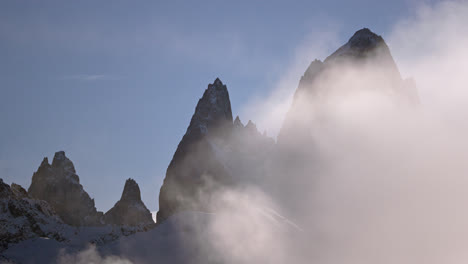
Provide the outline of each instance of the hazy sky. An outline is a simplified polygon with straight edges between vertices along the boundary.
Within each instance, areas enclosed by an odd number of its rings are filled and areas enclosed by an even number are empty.
[[[334,30],[337,43],[342,44],[358,29],[366,27],[385,37],[396,21],[411,14],[419,2],[406,0],[384,1],[367,0],[353,1],[324,0],[320,1],[185,1],[7,1],[0,1],[0,177],[8,183],[16,182],[28,189],[33,173],[46,155],[50,162],[55,151],[63,150],[74,163],[84,188],[95,200],[98,210],[108,211],[120,197],[125,179],[134,178],[140,186],[143,200],[150,210],[156,211],[159,189],[172,156],[189,123],[197,102],[207,85],[218,76],[228,86],[234,115],[239,114],[250,99],[268,95],[298,57],[298,49],[320,37],[324,31]],[[333,52],[339,46],[329,46],[327,52]],[[241,115],[245,124],[249,117]]]

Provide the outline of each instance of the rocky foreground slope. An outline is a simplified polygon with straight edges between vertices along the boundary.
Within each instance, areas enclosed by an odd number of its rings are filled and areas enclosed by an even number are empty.
[[[0,179],[0,252],[8,247],[8,244],[16,243],[28,239],[40,237],[46,237],[60,241],[64,240],[62,232],[66,227],[60,217],[56,214],[54,210],[47,202],[39,200],[32,199],[21,186],[13,183],[11,187]]]

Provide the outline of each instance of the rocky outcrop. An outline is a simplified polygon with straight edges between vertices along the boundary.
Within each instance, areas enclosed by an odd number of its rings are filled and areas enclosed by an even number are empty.
[[[217,78],[213,84],[209,84],[202,97],[199,101],[186,132],[178,146],[173,158],[169,165],[159,196],[159,210],[157,214],[157,222],[159,223],[171,215],[184,210],[207,211],[213,211],[212,204],[213,194],[218,190],[227,186],[233,186],[243,181],[247,176],[251,179],[255,178],[256,172],[247,173],[242,169],[247,162],[258,162],[254,168],[263,168],[266,147],[258,148],[258,144],[265,144],[273,147],[274,141],[258,132],[255,126],[251,121],[245,128],[238,116],[234,122],[227,87]]]
[[[374,33],[369,28],[363,28],[363,29],[356,31],[346,44],[345,44],[325,59],[325,63],[330,63],[334,61],[341,63],[345,62],[346,59],[360,60],[371,59],[387,67],[391,67],[393,71],[398,72],[398,71],[392,57],[389,49],[382,37]]]
[[[46,237],[58,240],[60,241],[64,239],[61,232],[66,227],[50,205],[46,201],[32,199],[28,196],[26,191],[19,185],[13,183],[11,187],[0,179],[0,251],[7,248],[9,243],[16,243],[23,240],[38,237]]]
[[[232,126],[232,112],[229,98],[229,94],[225,85],[217,78],[213,84],[209,84],[202,97],[198,102],[193,116],[185,134],[180,142],[167,170],[165,179],[160,191],[159,200],[159,210],[157,214],[157,221],[158,223],[182,209],[207,210],[205,206],[210,198],[210,194],[217,184],[224,184],[229,178],[228,174],[222,164],[218,161],[215,153],[212,147],[211,142],[231,130]]]
[[[79,177],[76,173],[73,163],[66,157],[64,151],[60,151],[55,153],[51,166],[45,157],[39,168],[33,175],[31,184],[28,190],[28,194],[34,198],[46,201],[50,204],[65,223],[75,226],[85,226],[102,225],[102,221],[103,213],[96,210],[94,201],[83,188],[79,181]]]
[[[124,189],[120,200],[109,211],[105,213],[104,218],[106,224],[121,225],[135,226],[144,225],[149,225],[154,224],[151,213],[144,204],[141,199],[140,190],[138,184],[132,179],[127,179],[125,183]]]

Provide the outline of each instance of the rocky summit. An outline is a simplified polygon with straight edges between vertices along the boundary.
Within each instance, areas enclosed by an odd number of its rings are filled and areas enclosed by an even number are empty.
[[[382,37],[376,34],[367,28],[359,30],[342,46],[326,58],[323,62],[317,59],[311,62],[301,79],[294,95],[293,102],[287,114],[278,137],[279,144],[296,146],[291,142],[298,138],[307,138],[304,134],[309,128],[309,122],[315,116],[313,111],[319,105],[334,95],[344,98],[348,95],[356,94],[363,90],[374,90],[387,95],[397,103],[418,104],[418,96],[414,82],[410,79],[404,80],[401,76],[389,48]],[[305,116],[304,112],[309,112]]]
[[[211,84],[209,84],[202,97],[198,102],[191,120],[186,132],[178,146],[176,151],[168,167],[165,179],[160,191],[159,200],[159,210],[157,214],[157,221],[158,223],[177,212],[182,208],[189,208],[199,210],[205,210],[204,206],[209,202],[203,200],[210,199],[209,194],[213,186],[220,184],[229,179],[228,174],[223,166],[218,160],[210,139],[220,138],[232,129],[233,120],[229,94],[226,86],[218,78]],[[204,195],[202,197],[198,194],[201,190]],[[203,186],[203,191],[199,188]]]
[[[94,201],[88,194],[80,183],[73,164],[65,155],[64,151],[55,152],[55,155],[52,164],[50,165],[47,158],[44,159],[38,169],[33,175],[31,184],[28,190],[28,194],[34,198],[46,201],[50,204],[65,223],[75,226],[83,226],[102,225],[102,221],[103,213],[96,210]]]
[[[149,225],[154,224],[151,213],[144,204],[141,199],[140,189],[138,185],[135,180],[131,179],[127,179],[125,183],[124,189],[121,198],[109,211],[105,213],[104,217],[106,224],[121,225],[135,226],[142,225]]]
[[[269,152],[274,144],[274,140],[259,133],[254,123],[250,121],[245,127],[238,117],[233,121],[230,99],[227,88],[218,77],[213,84],[209,84],[202,97],[199,101],[186,132],[178,146],[172,160],[169,165],[159,196],[159,210],[157,214],[157,222],[159,223],[175,213],[185,210],[206,211],[213,211],[213,199],[216,200],[215,196],[217,191],[226,186],[233,186],[245,180],[250,181],[264,172],[263,167]],[[258,170],[245,172],[243,168],[251,168],[250,163],[255,163]]]

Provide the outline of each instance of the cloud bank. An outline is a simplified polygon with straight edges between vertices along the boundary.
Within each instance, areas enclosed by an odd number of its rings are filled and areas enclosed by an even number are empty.
[[[302,130],[290,141],[286,141],[272,159],[272,168],[265,179],[259,179],[259,188],[248,187],[221,190],[214,200],[217,212],[214,216],[204,215],[210,219],[200,230],[184,227],[181,237],[188,251],[195,250],[201,259],[227,263],[318,263],[322,264],[343,263],[355,264],[394,263],[456,264],[467,262],[468,222],[467,202],[468,198],[468,149],[467,102],[468,30],[468,2],[443,2],[430,6],[421,6],[412,18],[399,21],[386,39],[403,76],[413,78],[418,87],[419,99],[418,104],[403,102],[391,89],[394,85],[385,79],[378,68],[359,65],[347,64],[331,69],[327,74],[316,81],[313,94],[299,94],[297,101],[302,103],[288,114],[294,121],[293,128]],[[291,103],[291,92],[297,85],[296,73],[307,64],[302,59],[298,61],[277,85],[272,95],[265,100],[248,105],[245,112],[257,113],[253,118],[272,131],[278,131],[281,124],[278,118],[287,112]],[[81,263],[93,261],[108,263],[112,257],[102,257],[91,248],[76,255],[60,256],[68,263]],[[326,44],[334,41],[334,31],[324,31]],[[319,42],[316,54],[323,53]],[[298,59],[304,53],[300,49]]]

